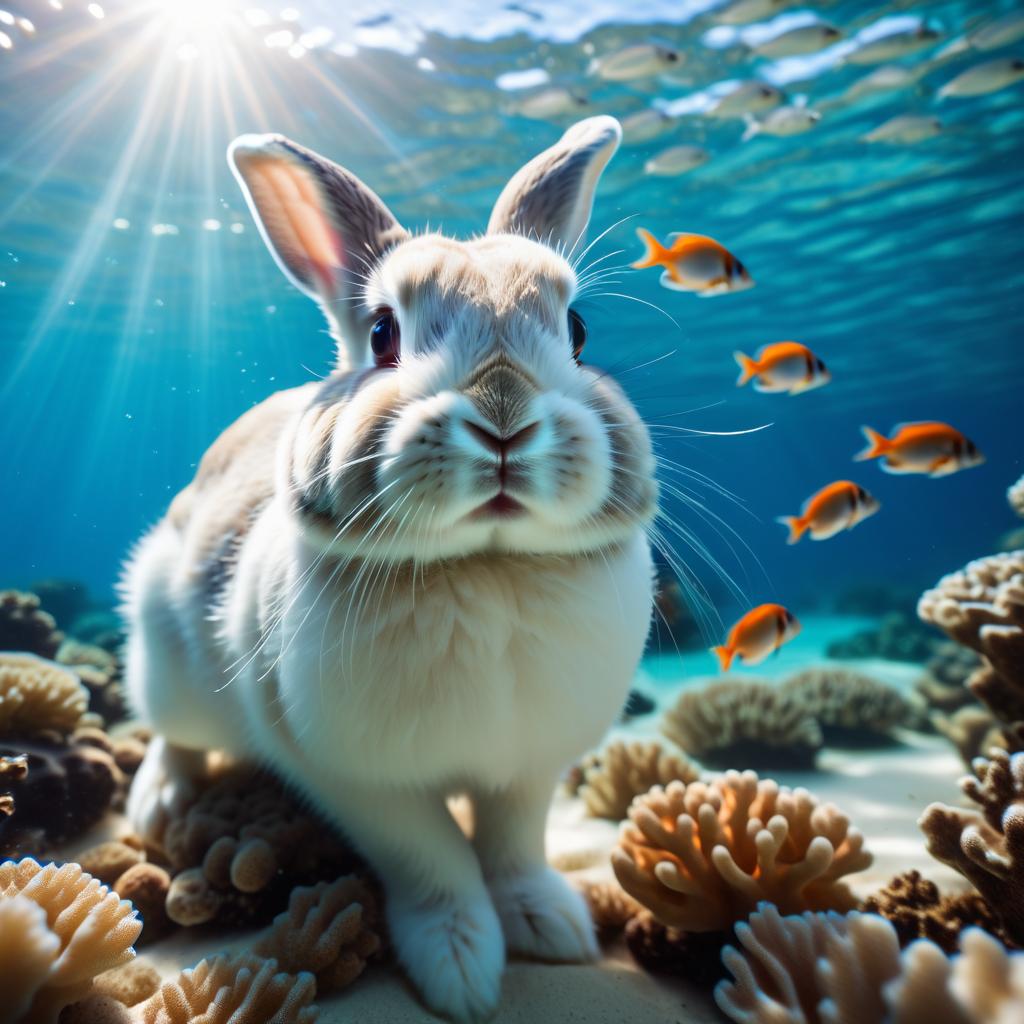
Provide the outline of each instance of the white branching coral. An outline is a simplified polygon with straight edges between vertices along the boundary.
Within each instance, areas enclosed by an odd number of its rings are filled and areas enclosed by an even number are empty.
[[[0,1006],[0,1021],[44,1022],[54,1020],[60,1009],[87,994],[96,975],[127,962],[135,956],[133,945],[143,927],[130,903],[121,899],[73,863],[43,866],[30,859],[0,864],[0,990],[6,998]],[[9,1006],[19,1006],[23,1009],[6,1017]]]
[[[664,785],[677,780],[687,784],[699,778],[698,767],[685,755],[666,748],[656,741],[618,741],[610,744],[583,765],[583,782],[578,792],[590,816],[619,821],[625,818],[634,797],[647,792],[653,785]]]
[[[723,962],[734,978],[718,984],[714,999],[724,1014],[737,1024],[1007,1024],[1024,1019],[1024,953],[1008,954],[999,942],[978,929],[968,929],[961,935],[960,955],[951,960],[930,940],[917,940],[901,953],[896,931],[887,920],[872,914],[807,913],[783,918],[774,906],[764,903],[749,921],[735,928],[740,948],[729,946],[723,952]]]
[[[666,925],[688,931],[725,930],[752,912],[760,900],[768,900],[787,913],[807,909],[849,910],[856,902],[842,878],[870,866],[872,858],[864,847],[863,836],[833,804],[821,804],[807,790],[782,787],[772,780],[760,780],[754,772],[728,772],[713,782],[674,783],[653,789],[633,803],[612,856],[612,866],[621,885]]]

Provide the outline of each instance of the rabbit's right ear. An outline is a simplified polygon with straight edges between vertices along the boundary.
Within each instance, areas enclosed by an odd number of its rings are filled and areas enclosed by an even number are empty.
[[[359,283],[383,252],[408,235],[378,196],[349,171],[280,135],[247,135],[237,138],[229,147],[228,158],[266,243],[287,277],[306,294],[320,302],[339,335],[339,357],[343,368],[359,365],[365,356],[367,329],[364,316],[351,300]]]

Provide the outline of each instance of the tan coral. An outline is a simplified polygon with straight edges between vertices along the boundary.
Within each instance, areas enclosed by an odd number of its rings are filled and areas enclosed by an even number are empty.
[[[313,887],[299,887],[292,892],[287,910],[279,915],[253,946],[253,953],[277,960],[283,970],[295,973],[304,969],[315,974],[319,994],[346,987],[362,973],[367,960],[380,949],[380,940],[372,925],[375,914],[375,899],[366,884],[355,876],[345,876],[332,883],[320,883]]]
[[[804,670],[788,678],[781,686],[781,692],[794,697],[817,721],[822,729],[825,743],[832,745],[864,745],[890,740],[897,729],[921,726],[924,715],[896,690],[865,674],[844,668],[823,666]]]
[[[661,731],[681,749],[710,767],[789,768],[811,767],[822,742],[821,729],[811,714],[794,697],[782,693],[770,683],[725,681],[703,689],[685,691],[662,718]]]
[[[863,836],[834,805],[820,803],[807,790],[781,787],[772,780],[759,780],[755,773],[730,771],[716,781],[656,787],[633,803],[612,856],[613,869],[624,889],[650,909],[663,924],[689,931],[724,930],[753,911],[759,900],[770,900],[786,912],[808,909],[850,909],[856,902],[842,878],[869,866],[873,858],[864,848]]]
[[[606,935],[621,932],[628,922],[639,913],[644,912],[643,906],[614,881],[585,882],[580,889],[588,906],[595,928],[601,933]]]
[[[195,967],[182,971],[178,978],[164,983],[155,995],[141,1005],[136,1012],[137,1024],[226,1024],[268,1022],[275,1024],[313,1024],[317,1018],[317,1009],[312,1005],[316,984],[312,975],[304,972],[296,975],[279,972],[277,962],[248,954],[221,956],[201,961]]]
[[[928,850],[934,857],[958,871],[972,883],[1003,923],[1007,933],[1020,945],[1024,945],[1024,754],[993,751],[990,760],[978,758],[974,764],[975,775],[966,777],[961,783],[965,793],[978,806],[978,810],[955,808],[936,803],[927,808],[919,823],[926,837]]]
[[[148,943],[160,938],[173,928],[173,924],[167,914],[166,904],[171,882],[169,873],[160,866],[149,863],[140,863],[131,867],[115,880],[112,887],[124,899],[130,900],[142,919],[144,928],[139,941]]]
[[[93,992],[96,996],[113,998],[126,1007],[134,1007],[152,996],[161,986],[161,975],[154,965],[140,957],[100,975],[94,981]]]
[[[87,994],[96,975],[131,960],[135,954],[132,946],[141,929],[133,908],[74,864],[42,866],[31,859],[0,864],[0,946],[13,937],[14,949],[0,949],[0,979],[5,971],[14,972],[0,984],[0,991],[13,993],[11,1002],[30,1007],[23,1018],[25,1023],[53,1021],[60,1009]]]
[[[685,755],[669,750],[656,741],[615,741],[584,765],[584,780],[578,792],[589,815],[619,821],[625,818],[632,800],[655,785],[664,785],[676,779],[686,784],[699,778],[699,770]]]
[[[48,659],[54,658],[63,640],[63,634],[57,629],[54,617],[41,609],[39,599],[35,594],[3,589],[0,593],[0,651],[19,651],[32,653]]]
[[[135,846],[116,840],[111,840],[86,849],[78,857],[78,862],[84,870],[108,886],[113,886],[117,879],[133,866],[142,863],[145,858],[144,853]]]
[[[73,731],[88,709],[88,692],[74,673],[56,663],[31,654],[1,653],[0,658],[0,736],[31,736],[47,729],[65,735]]]
[[[961,938],[961,954],[951,960],[933,943],[920,939],[901,954],[895,930],[886,920],[871,914],[850,913],[846,915],[811,913],[783,918],[774,906],[764,903],[748,922],[736,926],[740,948],[727,947],[722,958],[735,979],[721,982],[715,989],[715,1001],[724,1014],[737,1024],[957,1024],[997,1024],[1020,1020],[1024,1007],[1024,953],[1008,954],[998,942],[978,929],[968,929]]]

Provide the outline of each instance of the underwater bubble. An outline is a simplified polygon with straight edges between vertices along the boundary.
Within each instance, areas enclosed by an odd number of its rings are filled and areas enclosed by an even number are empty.
[[[531,68],[527,69],[506,72],[495,78],[495,84],[498,88],[511,91],[512,90],[523,89],[547,83],[550,79],[550,75],[542,68]]]
[[[105,16],[105,12],[102,6],[96,3],[91,3],[86,8],[88,13],[97,20],[102,20]]]
[[[315,49],[329,44],[334,37],[334,31],[324,26],[319,26],[311,30],[303,33],[299,38],[299,43],[308,50]]]
[[[294,41],[294,33],[290,30],[284,29],[269,33],[264,39],[264,44],[269,48],[285,48],[291,46]]]
[[[252,27],[262,27],[271,23],[271,17],[268,12],[260,8],[250,8],[245,11],[243,16],[246,22]]]
[[[291,22],[298,21],[301,16],[299,11],[293,7],[289,7],[280,11],[279,15],[280,21]]]
[[[128,230],[131,225],[130,221],[126,218],[122,217],[117,217],[112,222],[112,226],[115,230],[124,231]]]
[[[155,236],[173,235],[175,236],[179,234],[179,229],[177,225],[168,223],[157,223],[151,226],[151,233]]]
[[[424,57],[417,58],[416,64],[417,68],[424,71],[436,71],[436,64],[428,58]]]
[[[202,221],[202,228],[207,231],[212,232],[220,231],[222,225],[220,220],[213,218],[207,218]]]
[[[294,59],[301,59],[307,53],[307,49],[300,43],[295,43],[288,48],[288,55]]]
[[[233,222],[230,227],[230,231],[235,234],[240,234],[244,233],[245,229],[245,225],[241,222]]]
[[[13,14],[6,10],[0,8],[0,23],[10,26],[15,25],[15,19]]]
[[[25,17],[19,17],[17,20],[18,27],[27,35],[34,35],[36,31],[34,23],[29,19]]]
[[[13,46],[13,42],[10,37],[5,33],[0,30],[0,49],[5,49],[10,50]]]
[[[53,9],[59,11],[63,11],[63,3],[59,0],[49,0],[49,6]]]

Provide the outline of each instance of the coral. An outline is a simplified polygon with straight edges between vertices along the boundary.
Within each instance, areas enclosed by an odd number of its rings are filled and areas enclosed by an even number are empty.
[[[137,845],[118,841],[107,841],[87,849],[78,856],[77,860],[84,870],[108,886],[113,886],[116,880],[132,867],[143,862],[145,858],[144,852]]]
[[[933,654],[939,640],[910,616],[902,612],[893,612],[885,615],[877,627],[861,631],[849,637],[830,643],[826,649],[826,657],[838,659],[879,658],[889,660],[924,662]]]
[[[182,814],[168,823],[162,842],[174,878],[168,896],[167,912],[173,921],[185,925],[202,923],[213,919],[246,921],[267,920],[282,909],[293,886],[337,877],[355,867],[354,855],[326,824],[313,817],[270,776],[234,769],[214,778]]]
[[[0,1013],[9,1012],[8,1020],[53,1021],[61,1008],[87,995],[97,975],[131,960],[135,956],[132,946],[142,927],[131,906],[72,863],[43,866],[30,859],[0,864],[0,989],[6,998]]]
[[[35,594],[3,589],[0,593],[0,651],[28,652],[50,660],[55,657],[64,636],[57,628],[53,617],[40,609],[40,600]]]
[[[332,883],[320,883],[313,887],[299,887],[292,892],[287,910],[279,915],[253,946],[253,953],[277,961],[283,970],[294,973],[304,970],[315,974],[318,995],[338,990],[353,982],[362,972],[368,958],[378,952],[382,943],[373,926],[376,915],[375,898],[365,883],[355,876],[345,876]]]
[[[1007,499],[1011,507],[1020,516],[1024,519],[1024,474],[1016,482],[1008,488],[1007,495]]]
[[[89,709],[103,717],[104,721],[109,724],[122,720],[127,714],[127,702],[121,682],[122,669],[117,657],[105,649],[94,644],[85,644],[73,639],[65,639],[56,656],[57,661],[72,668],[89,692]]]
[[[133,1007],[151,997],[159,989],[161,982],[161,975],[153,965],[142,958],[137,958],[129,962],[99,975],[95,980],[93,986],[93,997],[98,998],[111,998],[127,1007]]]
[[[807,790],[781,787],[772,780],[759,780],[755,773],[730,771],[714,782],[671,783],[635,800],[612,855],[613,870],[624,889],[646,906],[661,923],[688,931],[726,930],[753,910],[759,900],[768,899],[786,912],[805,909],[850,909],[856,902],[841,878],[870,866],[872,857],[864,848],[862,835],[834,805],[820,804]]]
[[[75,734],[67,738],[46,734],[30,740],[0,741],[0,756],[24,755],[28,763],[27,777],[10,785],[17,813],[6,820],[0,818],[0,855],[38,851],[30,837],[40,832],[49,843],[59,843],[82,833],[101,819],[123,786],[124,778],[110,754]]]
[[[687,783],[694,781],[700,776],[695,765],[683,755],[667,750],[660,743],[636,741],[630,742],[618,741],[612,743],[583,765],[584,779],[578,791],[589,815],[619,821],[625,818],[634,797],[646,792],[654,785],[663,785],[675,780]]]
[[[722,949],[732,938],[732,931],[696,932],[684,932],[661,924],[649,912],[645,911],[630,919],[625,927],[625,941],[632,955],[639,965],[649,972],[683,978],[703,988],[710,988],[726,975],[721,960]]]
[[[130,867],[113,882],[113,889],[124,899],[131,901],[143,921],[143,931],[139,941],[148,943],[160,938],[172,929],[173,925],[166,912],[166,904],[171,882],[169,872],[157,865],[143,862]]]
[[[942,896],[937,886],[917,871],[909,871],[892,879],[886,887],[866,899],[863,909],[886,918],[895,926],[901,947],[919,938],[928,938],[947,953],[955,953],[961,931],[974,925],[1006,941],[1000,921],[977,892],[960,893],[950,896]]]
[[[807,709],[796,699],[768,683],[726,681],[695,691],[685,691],[662,718],[661,731],[681,749],[710,767],[797,768],[813,766],[815,756],[822,743],[821,729]]]
[[[727,947],[722,958],[735,980],[722,981],[715,989],[715,1001],[724,1014],[738,1024],[925,1024],[993,1024],[1018,1020],[1024,1009],[1024,953],[1008,954],[996,940],[977,929],[967,929],[960,939],[960,955],[950,961],[935,944],[920,939],[901,953],[894,928],[884,919],[872,914],[851,913],[846,915],[810,913],[783,918],[775,907],[764,903],[748,922],[737,925],[736,932],[741,948]]]
[[[790,695],[818,721],[826,744],[852,746],[872,745],[891,741],[895,730],[900,727],[912,727],[922,724],[921,713],[897,691],[867,675],[846,669],[826,667],[808,669],[792,676],[780,687],[783,693]]]
[[[5,780],[12,782],[21,782],[26,778],[28,769],[27,757],[23,756],[0,757],[0,815],[11,816],[15,809],[14,796],[9,792],[2,791]]]
[[[1024,754],[993,751],[990,760],[979,758],[974,765],[974,776],[967,776],[960,782],[964,792],[978,806],[979,810],[954,808],[936,803],[927,807],[919,823],[926,837],[928,851],[937,859],[958,871],[972,883],[1002,922],[1006,932],[1018,945],[1024,945]]]
[[[922,595],[918,605],[918,614],[922,620],[942,629],[954,640],[982,655],[982,666],[972,674],[967,687],[1005,724],[1024,721],[1024,551],[1011,551],[972,561],[962,570],[943,577],[935,587]],[[1008,745],[1016,749],[1020,730],[1006,731]]]
[[[936,731],[947,738],[953,745],[968,768],[977,757],[988,753],[994,748],[1007,748],[1007,731],[989,711],[979,705],[968,705],[947,716],[937,712],[932,714],[931,719]]]
[[[276,962],[245,954],[234,956],[220,956],[204,960],[192,968],[182,971],[178,978],[164,983],[156,993],[138,1008],[135,1018],[139,1024],[230,1024],[266,1021],[275,1024],[313,1024],[317,1017],[317,1009],[311,1005],[315,994],[315,980],[311,974],[303,973],[296,976],[278,972]]]
[[[31,736],[46,730],[52,730],[63,735],[71,732],[80,722],[88,707],[89,694],[74,673],[54,662],[29,654],[5,654],[0,654],[0,737]]]
[[[622,931],[631,919],[643,911],[642,905],[622,889],[616,882],[608,881],[586,882],[581,886],[580,890],[586,902],[596,929],[602,936],[608,936]]]

